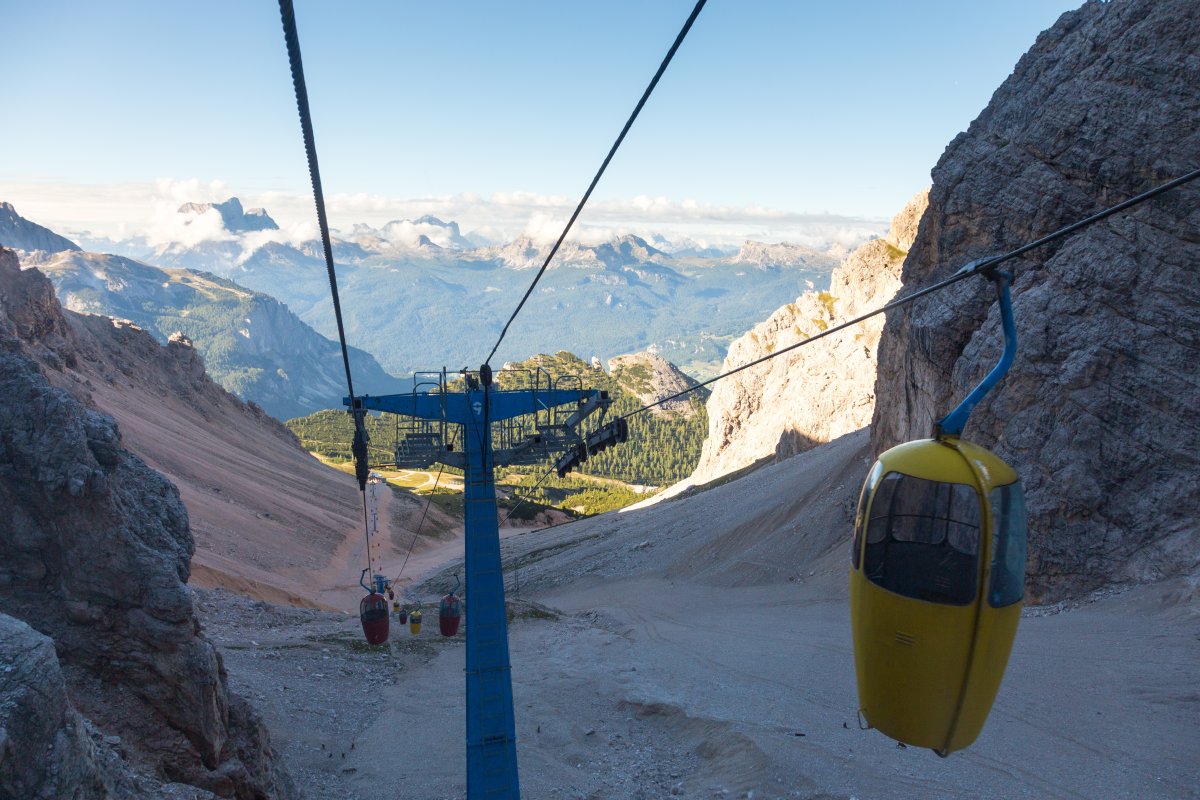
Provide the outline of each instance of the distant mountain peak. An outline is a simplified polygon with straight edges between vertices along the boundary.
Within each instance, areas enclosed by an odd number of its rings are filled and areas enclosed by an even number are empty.
[[[232,197],[221,203],[185,203],[178,208],[178,213],[189,215],[199,215],[215,209],[221,216],[225,229],[232,233],[242,233],[263,230],[278,230],[279,226],[268,214],[264,208],[256,208],[244,209],[238,197]]]
[[[456,237],[460,232],[458,223],[454,221],[446,222],[432,215],[426,214],[411,222],[418,225],[425,224],[446,228],[452,231]]]
[[[822,263],[829,259],[828,255],[819,250],[802,245],[785,242],[771,244],[748,240],[743,244],[738,253],[732,260],[736,263],[752,264],[761,267],[794,266],[809,265],[815,262]]]
[[[43,251],[49,253],[82,250],[76,243],[22,217],[11,203],[0,201],[0,244],[16,250],[29,251]]]
[[[416,219],[395,219],[388,222],[377,231],[366,226],[361,229],[356,227],[355,232],[360,239],[367,237],[382,237],[392,248],[444,249],[460,251],[472,249],[472,244],[462,236],[458,223],[454,221],[447,222],[431,215],[424,215]]]
[[[632,255],[642,259],[648,259],[654,257],[670,257],[665,251],[661,250],[650,244],[643,238],[634,234],[624,234],[596,248],[610,247],[627,255]]]
[[[595,245],[566,241],[557,252],[553,266],[572,266],[601,267],[612,269],[662,260],[669,260],[671,256],[651,245],[645,239],[633,234],[626,234]],[[507,244],[481,249],[481,254],[486,258],[497,260],[511,268],[522,269],[539,266],[551,249],[551,243],[537,241],[525,232]]]

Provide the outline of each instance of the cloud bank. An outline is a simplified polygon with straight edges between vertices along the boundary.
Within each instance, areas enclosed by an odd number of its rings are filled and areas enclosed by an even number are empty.
[[[151,183],[84,185],[53,183],[0,183],[0,200],[11,201],[22,215],[67,235],[86,231],[94,238],[143,238],[149,243],[217,241],[233,238],[222,227],[217,212],[184,216],[176,211],[185,202],[219,202],[237,195],[246,207],[263,206],[280,225],[280,230],[250,233],[256,246],[273,241],[293,243],[313,239],[317,232],[311,195],[280,192],[240,191],[220,181],[162,179]],[[851,247],[886,230],[888,220],[807,213],[754,206],[721,206],[663,197],[638,197],[591,201],[576,225],[571,238],[582,243],[596,243],[628,232],[649,238],[657,234],[671,241],[687,241],[698,246],[735,247],[746,240],[773,242],[785,241],[816,247]],[[445,233],[425,224],[384,227],[397,220],[415,220],[425,215],[458,222],[465,237],[501,243],[525,234],[539,242],[554,241],[573,210],[578,199],[519,191],[483,195],[474,193],[396,199],[364,193],[334,193],[325,197],[331,226],[343,236],[351,235],[354,224],[363,223],[399,240],[425,233],[439,245]]]

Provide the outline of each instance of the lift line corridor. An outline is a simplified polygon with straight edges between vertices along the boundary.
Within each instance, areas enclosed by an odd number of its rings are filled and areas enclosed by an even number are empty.
[[[577,425],[593,413],[607,409],[611,401],[606,391],[555,387],[567,378],[542,384],[536,372],[529,388],[503,389],[493,386],[491,370],[484,364],[477,377],[464,373],[465,391],[448,391],[444,369],[435,388],[425,384],[425,390],[397,395],[345,397],[343,403],[351,410],[388,412],[428,423],[406,452],[397,447],[397,461],[416,463],[438,462],[464,470],[465,531],[464,558],[471,613],[466,629],[466,736],[468,797],[519,798],[515,726],[494,467],[544,458],[548,448],[567,439],[578,440]],[[451,450],[444,432],[448,425],[461,425],[461,451]],[[533,425],[514,428],[505,424],[523,417],[532,418]],[[571,406],[565,416],[559,409]]]

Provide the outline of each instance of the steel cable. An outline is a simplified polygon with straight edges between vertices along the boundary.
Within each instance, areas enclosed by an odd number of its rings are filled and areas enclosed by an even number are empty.
[[[568,234],[590,197],[609,164],[646,103],[705,4],[707,0],[698,0],[683,26],[611,148],[557,240],[551,249],[527,290],[503,328],[499,337],[484,363],[490,363],[491,358],[496,354],[512,323],[520,312]]]
[[[801,341],[775,351],[765,356],[734,368],[679,392],[646,405],[619,418],[628,419],[651,409],[682,397],[725,378],[754,367],[883,313],[909,304],[921,298],[939,291],[968,278],[983,274],[1005,262],[1012,260],[1032,250],[1053,242],[1115,214],[1143,203],[1163,193],[1200,177],[1200,167],[1181,176],[1055,231],[1006,253],[972,262],[947,278],[860,316],[827,329]]]
[[[367,539],[367,554],[368,571],[372,570],[370,536],[365,494],[367,476],[365,427],[361,416],[363,412],[357,411],[348,351],[333,259],[331,242],[320,176],[313,128],[303,68],[293,4],[291,0],[279,0],[280,12],[307,159],[338,333],[348,391],[352,406],[350,412],[355,415],[356,434],[354,446],[357,478],[363,498],[363,517],[364,533]]]
[[[326,265],[349,394],[353,401],[354,396],[348,351],[333,259],[331,242],[316,151],[315,140],[304,75],[294,11],[292,0],[279,0],[279,4],[298,110],[300,119]]]
[[[391,582],[396,583],[402,576],[423,526],[439,482],[445,465],[439,461],[439,469],[417,527],[411,540],[404,560],[397,575]],[[449,443],[450,448],[453,449],[454,439],[452,436]]]

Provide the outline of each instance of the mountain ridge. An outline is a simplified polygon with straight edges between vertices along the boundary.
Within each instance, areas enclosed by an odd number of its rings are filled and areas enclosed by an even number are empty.
[[[340,407],[345,391],[345,374],[339,344],[318,334],[283,304],[268,295],[245,288],[224,277],[182,268],[164,269],[121,256],[67,249],[56,252],[33,252],[23,259],[24,266],[36,266],[53,281],[61,303],[70,310],[131,320],[164,343],[177,332],[187,337],[205,360],[209,372],[221,385],[244,399],[253,401],[280,420],[303,415],[322,408]],[[351,370],[377,394],[405,391],[411,382],[388,375],[363,349],[350,348]],[[9,206],[16,219],[25,221]]]
[[[566,241],[532,297],[522,324],[513,328],[499,357],[509,361],[561,347],[603,359],[652,347],[691,374],[705,377],[715,373],[729,343],[747,323],[792,298],[808,283],[823,286],[838,257],[798,246],[762,246],[776,255],[766,260],[757,255],[748,263],[722,249],[685,247],[677,251],[667,239],[625,234],[597,243]],[[524,293],[531,269],[542,265],[550,244],[525,235],[503,244],[482,244],[452,221],[427,215],[392,221],[381,228],[359,225],[332,241],[350,341],[373,354],[388,372],[401,375],[446,364],[472,363],[498,331],[503,305]],[[230,278],[242,286],[274,296],[322,334],[333,339],[336,333],[320,243],[294,241],[289,234],[263,238],[266,232],[224,233],[214,239],[193,243],[103,242],[103,248],[166,268],[188,268]]]
[[[0,245],[16,250],[32,252],[40,251],[52,254],[63,251],[77,251],[82,249],[79,245],[67,238],[58,234],[19,215],[12,203],[0,201]]]
[[[148,378],[132,368],[133,352],[117,350],[107,336],[142,338],[164,362],[155,377],[174,386],[204,375],[200,362],[182,343],[162,349],[140,331],[115,329],[109,321],[81,318],[60,308],[49,281],[35,270],[21,270],[14,252],[0,247],[0,384],[10,401],[0,405],[0,438],[6,457],[0,471],[0,499],[10,522],[0,540],[0,622],[5,671],[37,678],[41,702],[23,704],[28,716],[13,720],[9,677],[0,680],[0,716],[6,728],[4,769],[0,770],[0,794],[16,797],[180,797],[176,781],[226,796],[293,798],[297,794],[255,709],[233,692],[216,646],[202,632],[186,582],[192,574],[195,538],[178,488],[129,448],[115,420],[91,402],[112,383]],[[17,753],[37,748],[33,763],[13,765],[10,747]],[[32,646],[44,653],[32,669],[23,660]],[[44,638],[10,622],[7,614],[24,621]],[[224,395],[253,420],[255,411]],[[223,391],[209,381],[210,401]],[[278,425],[258,412],[258,423]],[[22,653],[7,649],[23,639]],[[291,436],[279,425],[276,436]],[[136,407],[117,411],[137,415]]]

